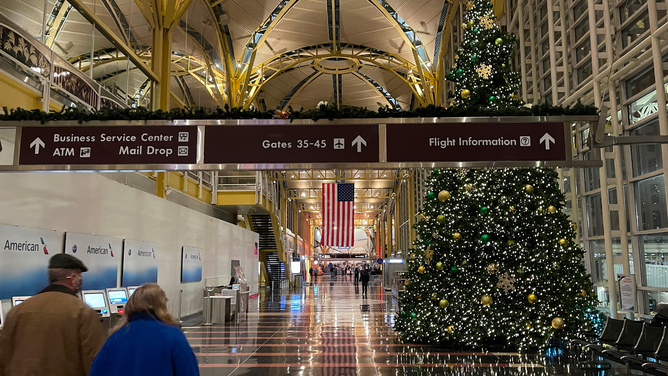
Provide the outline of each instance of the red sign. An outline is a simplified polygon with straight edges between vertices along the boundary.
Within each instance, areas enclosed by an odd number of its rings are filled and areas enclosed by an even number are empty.
[[[206,126],[205,131],[204,164],[243,164],[260,163],[264,164],[289,163],[379,162],[379,136],[378,125],[275,125],[225,126]]]
[[[29,165],[98,164],[106,165],[129,164],[194,164],[197,160],[197,127],[167,126],[92,126],[90,127],[23,127],[21,134],[20,164]]]
[[[562,161],[567,159],[565,134],[563,123],[448,123],[446,124],[390,124],[386,125],[387,135],[387,162],[449,162],[490,161]]]

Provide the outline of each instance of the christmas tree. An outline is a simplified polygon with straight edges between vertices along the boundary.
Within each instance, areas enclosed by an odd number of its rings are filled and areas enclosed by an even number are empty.
[[[557,173],[550,169],[509,169],[455,170],[434,170],[427,183],[429,190],[420,220],[416,225],[418,239],[410,252],[404,292],[400,298],[396,327],[404,341],[468,348],[485,348],[494,343],[521,350],[545,347],[551,339],[568,339],[581,336],[592,328],[587,316],[596,302],[591,280],[582,263],[584,250],[574,243],[575,226],[563,211],[564,197],[557,185]]]
[[[479,108],[503,108],[508,106],[515,107],[523,105],[517,96],[520,86],[520,77],[518,73],[511,70],[510,59],[515,42],[514,36],[501,31],[496,22],[492,2],[485,0],[469,0],[466,6],[465,23],[461,25],[464,32],[463,40],[455,58],[456,62],[452,69],[447,75],[447,79],[455,82],[455,90],[448,95],[454,99],[453,106],[473,106]]]

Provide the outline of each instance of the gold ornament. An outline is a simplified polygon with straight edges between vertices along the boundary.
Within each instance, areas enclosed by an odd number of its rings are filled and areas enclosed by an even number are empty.
[[[508,96],[512,99],[516,99],[517,96],[515,94],[511,94]]]
[[[550,205],[548,208],[548,212],[552,214],[556,213],[557,210],[555,206]]]
[[[468,1],[466,5],[466,9],[469,10],[472,8],[473,8],[474,4],[474,2],[472,1]]]
[[[470,192],[474,190],[474,186],[471,184],[466,184],[465,186],[465,190],[468,192]]]
[[[405,280],[404,284],[405,286],[409,286],[410,284],[410,280],[408,279],[406,280]]]
[[[496,274],[498,271],[498,267],[496,264],[492,263],[493,264],[489,264],[486,269],[489,274]]]
[[[493,299],[492,297],[488,295],[483,295],[481,299],[481,302],[483,306],[489,306],[493,303]]]
[[[492,72],[492,66],[490,65],[482,64],[477,68],[475,69],[478,74],[479,78],[487,79],[491,76]]]
[[[580,292],[580,296],[582,296],[584,298],[588,297],[586,296],[588,295],[586,290],[582,289]]]
[[[449,192],[445,190],[444,190],[440,192],[439,191],[438,197],[439,201],[444,202],[450,199],[451,196]]]
[[[418,271],[420,274],[424,274],[425,270],[424,266],[419,266]]]
[[[424,213],[420,213],[419,216],[419,220],[423,221],[426,220],[426,215],[425,217]]]
[[[483,17],[479,17],[480,22],[481,26],[485,29],[490,29],[494,27],[494,21],[487,15]]]
[[[456,62],[459,58],[459,56],[457,55],[456,56],[455,54],[454,59]]]
[[[530,330],[531,328],[532,330],[533,326],[531,323],[527,323],[526,326],[526,328]]]
[[[462,25],[461,25],[464,30],[467,28],[467,24],[466,23],[462,23]]]
[[[471,93],[468,89],[463,89],[461,92],[461,98],[466,99],[468,99],[470,97]]]
[[[447,299],[442,299],[441,301],[440,299],[439,306],[444,309],[448,307],[449,305],[449,303]]]
[[[423,295],[419,294],[417,295],[417,299],[421,301],[422,300],[422,296]]]
[[[453,235],[453,239],[456,240],[460,240],[461,238],[461,234],[459,233],[454,233]]]
[[[572,229],[575,231],[577,231],[577,223],[573,222],[571,224]]]
[[[503,275],[499,275],[498,278],[499,282],[497,284],[497,288],[502,289],[507,293],[515,290],[514,282],[515,284],[516,279],[508,274],[506,271]]]
[[[431,299],[435,301],[436,300],[438,300],[438,296],[437,293],[432,293],[431,298]]]
[[[507,242],[507,245],[511,246],[515,244],[515,241],[511,239],[510,238]]]
[[[530,185],[527,184],[525,187],[525,191],[530,194],[532,194],[534,191],[534,187]]]
[[[436,266],[437,270],[441,271],[443,268],[443,263],[439,261],[440,262],[437,262]]]
[[[410,259],[414,260],[415,258],[415,254],[413,253],[410,254]]]
[[[451,325],[446,328],[448,329],[446,329],[449,334],[452,334],[453,333],[455,329],[453,325]]]
[[[434,252],[429,246],[425,252],[425,260],[428,265],[431,263],[433,256]]]
[[[553,319],[551,323],[552,327],[557,330],[561,330],[564,329],[565,325],[564,319],[557,317]]]
[[[509,211],[511,212],[515,212],[516,210],[514,206],[510,206]]]
[[[563,238],[561,239],[559,239],[558,243],[563,246],[567,245],[567,240]]]
[[[540,207],[536,210],[540,213],[543,213],[544,209],[541,207]]]
[[[528,295],[527,300],[532,304],[536,303],[536,302],[538,299],[538,297],[534,294],[533,293]]]

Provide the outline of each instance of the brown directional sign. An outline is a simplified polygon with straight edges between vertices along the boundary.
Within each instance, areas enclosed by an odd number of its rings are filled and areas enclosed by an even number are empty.
[[[368,125],[355,125],[340,124],[336,125],[270,125],[206,126],[205,131],[204,163],[208,164],[295,163],[379,162],[379,128],[378,124]]]
[[[197,162],[197,128],[181,126],[92,126],[88,127],[23,127],[21,134],[19,165],[38,165],[95,164],[99,165],[142,164],[193,164]]]
[[[566,143],[563,123],[458,123],[456,124],[390,124],[386,125],[387,145],[387,162],[443,162],[496,161],[562,161],[567,160]]]

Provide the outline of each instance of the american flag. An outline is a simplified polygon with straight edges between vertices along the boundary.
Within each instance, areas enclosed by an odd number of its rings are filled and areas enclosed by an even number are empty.
[[[322,245],[342,247],[352,247],[354,244],[354,183],[335,184],[335,183],[322,184],[323,233],[322,240]]]

